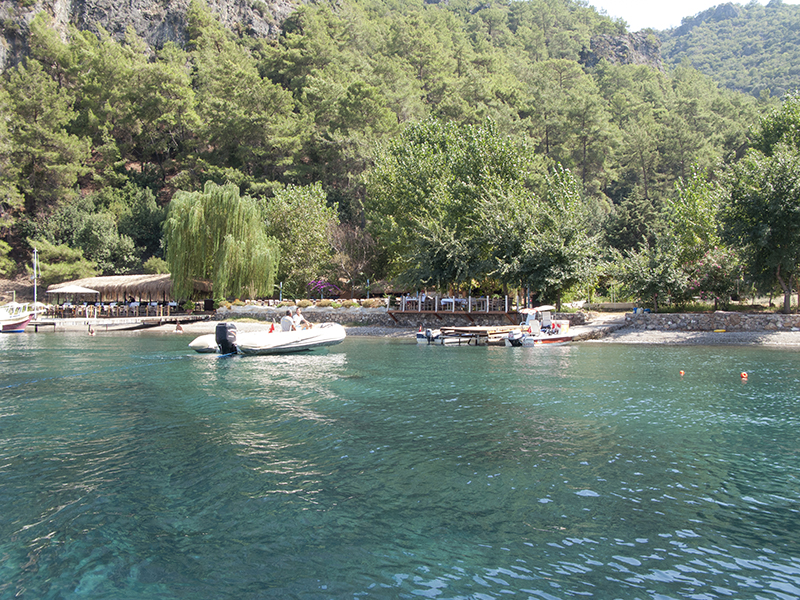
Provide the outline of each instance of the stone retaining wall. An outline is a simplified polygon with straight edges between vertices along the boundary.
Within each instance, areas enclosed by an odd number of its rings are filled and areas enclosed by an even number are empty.
[[[625,318],[626,326],[639,330],[682,331],[709,331],[722,330],[736,332],[769,331],[790,331],[800,329],[800,315],[768,314],[746,314],[735,312],[718,311],[711,313],[657,314],[651,313],[636,314],[626,313]]]
[[[390,315],[386,308],[322,308],[312,306],[301,309],[304,315],[310,322],[335,322],[345,325],[358,325],[382,327],[415,328],[436,328],[451,326],[464,326],[473,325],[492,326],[517,324],[525,318],[514,313],[509,313],[514,322],[504,315],[488,314],[476,312],[469,313],[461,312],[440,312],[435,314],[407,312],[394,312]],[[288,307],[279,308],[255,305],[220,307],[216,312],[216,319],[221,320],[246,317],[278,323]],[[569,320],[572,326],[583,325],[587,319],[587,313],[558,313],[552,318]]]

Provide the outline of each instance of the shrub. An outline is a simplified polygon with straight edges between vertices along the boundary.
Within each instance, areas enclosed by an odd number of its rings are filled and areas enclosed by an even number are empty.
[[[307,308],[314,305],[312,301],[307,299],[303,299],[303,300],[298,301],[297,305],[302,308]]]
[[[324,300],[319,300],[316,305],[318,307],[331,307],[334,303],[332,300],[328,299],[322,299]]]
[[[239,299],[235,299],[231,304],[234,306],[245,306],[245,302],[244,302]]]
[[[347,308],[358,308],[360,305],[357,301],[353,300],[345,300],[341,305],[342,307]]]
[[[143,269],[146,274],[169,274],[168,265],[166,261],[158,257],[152,256],[143,264]]]
[[[0,276],[6,277],[12,274],[16,266],[13,260],[12,260],[7,256],[11,250],[11,246],[0,239]]]
[[[368,308],[379,308],[385,306],[385,301],[380,298],[371,298],[365,300],[362,304],[363,307]]]

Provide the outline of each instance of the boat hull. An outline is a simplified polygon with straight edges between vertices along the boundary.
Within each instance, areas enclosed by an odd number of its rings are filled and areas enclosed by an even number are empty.
[[[0,307],[0,331],[3,333],[13,333],[24,332],[26,327],[35,318],[35,313],[29,309],[27,304],[11,303]]]
[[[533,336],[528,334],[514,338],[510,337],[505,340],[506,347],[527,347],[550,346],[556,346],[565,345],[571,342],[574,336],[569,335],[549,335],[545,334]]]
[[[301,352],[334,345],[341,343],[346,337],[345,329],[341,325],[334,323],[326,323],[306,330],[266,333],[256,332],[239,334],[236,344],[238,353],[246,355],[262,355],[283,354]]]
[[[335,323],[324,323],[310,329],[285,332],[241,332],[237,334],[235,345],[237,353],[245,355],[273,355],[294,353],[308,351],[341,343],[346,337],[345,328]],[[218,353],[219,349],[215,334],[207,334],[196,338],[188,346],[199,353]]]
[[[2,321],[2,333],[13,333],[24,332],[27,325],[32,321],[34,317],[33,315],[30,315],[25,318],[17,320],[6,320]]]

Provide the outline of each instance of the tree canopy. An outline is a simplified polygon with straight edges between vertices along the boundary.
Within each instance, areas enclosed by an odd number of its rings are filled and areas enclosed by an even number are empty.
[[[776,0],[771,0],[766,6],[759,2],[735,3],[721,3],[694,16],[684,18],[680,27],[657,33],[662,41],[662,54],[670,65],[689,64],[700,72],[714,77],[724,87],[759,97],[762,93],[780,98],[796,89],[800,49],[797,44],[797,31],[800,26],[800,6]]]
[[[240,197],[237,186],[230,184],[221,186],[209,181],[202,192],[178,192],[173,199],[164,225],[167,252],[166,256],[173,282],[173,292],[176,297],[187,299],[193,297],[195,279],[211,281],[216,299],[230,296],[253,298],[272,294],[280,253],[277,240],[268,236],[257,202],[249,196]]]
[[[43,12],[31,23],[30,56],[3,75],[0,97],[0,235],[12,248],[5,255],[23,261],[31,238],[79,251],[101,273],[136,272],[166,257],[182,293],[189,294],[191,278],[214,279],[218,295],[272,295],[273,274],[300,295],[311,280],[393,278],[410,286],[477,288],[526,287],[556,303],[571,288],[591,286],[614,256],[641,253],[674,239],[685,278],[701,256],[687,251],[702,239],[704,255],[737,247],[718,243],[719,215],[710,209],[730,168],[745,156],[748,144],[776,147],[796,118],[789,100],[758,129],[752,128],[774,103],[725,89],[687,64],[664,70],[615,57],[587,60],[597,38],[626,41],[625,23],[606,18],[580,0],[537,0],[478,6],[464,0],[442,3],[359,0],[301,5],[284,20],[275,39],[256,39],[239,30],[227,30],[202,0],[189,2],[187,44],[150,48],[131,30],[123,35],[70,29],[62,38]],[[244,230],[224,228],[234,206],[240,211]],[[691,297],[689,283],[674,297]],[[258,282],[245,272],[257,263]]]

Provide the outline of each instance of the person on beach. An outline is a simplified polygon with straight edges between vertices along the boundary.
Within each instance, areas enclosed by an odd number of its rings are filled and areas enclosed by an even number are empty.
[[[176,326],[175,331],[175,333],[183,333],[183,329],[181,324],[179,322]]]
[[[281,331],[291,331],[295,329],[294,321],[293,320],[291,310],[287,310],[285,315],[281,319],[280,323],[281,327]]]
[[[301,307],[296,307],[296,313],[293,319],[294,327],[296,329],[305,328],[307,329],[312,327],[311,323],[305,319],[301,312]]]

